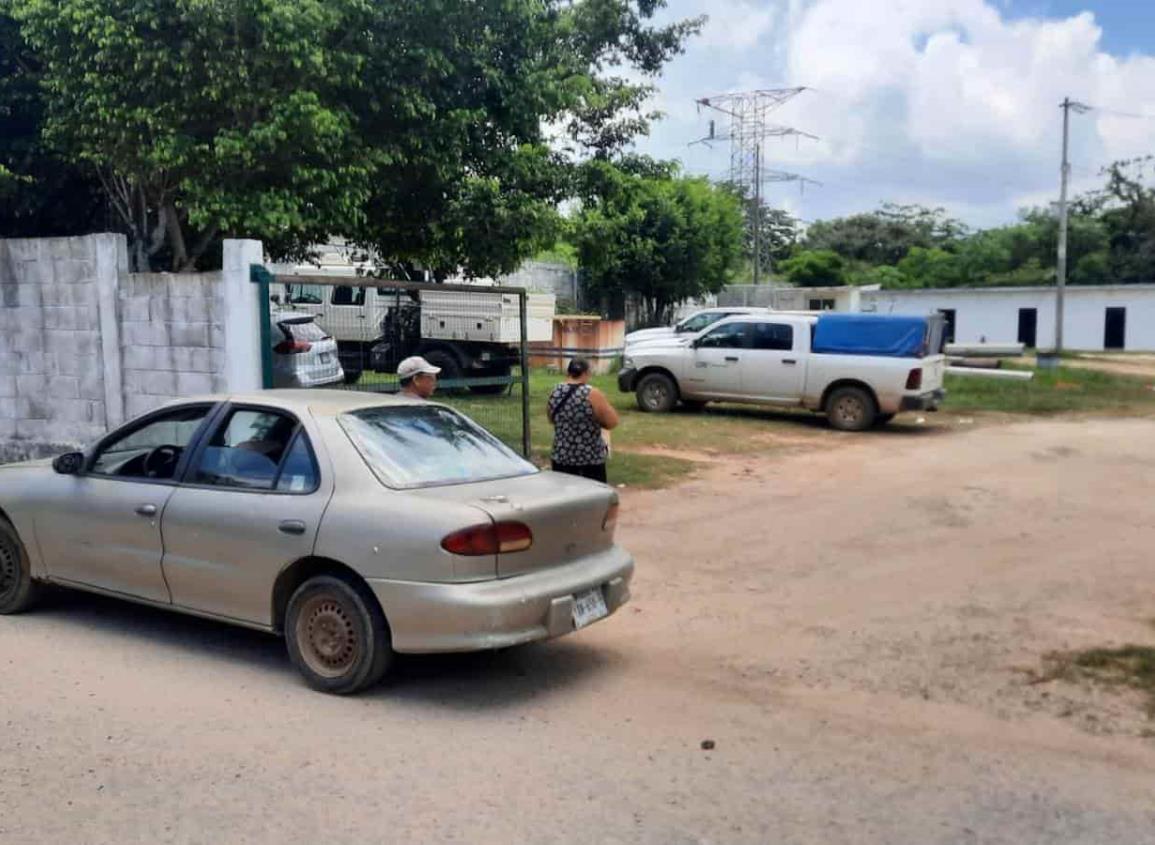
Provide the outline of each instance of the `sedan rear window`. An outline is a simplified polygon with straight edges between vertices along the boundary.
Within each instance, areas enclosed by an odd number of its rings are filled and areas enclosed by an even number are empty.
[[[319,341],[327,339],[329,335],[318,325],[312,320],[298,322],[284,322],[280,324],[290,339],[304,341]]]
[[[446,407],[435,405],[417,405],[370,408],[343,414],[338,420],[370,467],[382,482],[389,487],[406,488],[465,483],[533,474],[537,469],[495,437],[462,415]]]

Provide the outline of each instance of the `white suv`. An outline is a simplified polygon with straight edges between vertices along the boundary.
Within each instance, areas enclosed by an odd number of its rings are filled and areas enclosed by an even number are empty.
[[[703,330],[721,320],[733,316],[747,314],[769,314],[771,309],[756,307],[727,307],[723,306],[700,310],[679,321],[672,326],[643,329],[629,333],[625,337],[625,345],[627,349],[640,343],[647,343],[657,340],[664,340],[676,336],[689,337]]]

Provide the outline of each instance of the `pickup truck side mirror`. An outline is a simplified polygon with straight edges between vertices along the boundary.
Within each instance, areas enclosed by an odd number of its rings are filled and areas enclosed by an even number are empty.
[[[64,475],[75,475],[80,473],[84,463],[84,455],[79,452],[70,452],[61,455],[54,459],[52,463],[52,467],[56,473]]]

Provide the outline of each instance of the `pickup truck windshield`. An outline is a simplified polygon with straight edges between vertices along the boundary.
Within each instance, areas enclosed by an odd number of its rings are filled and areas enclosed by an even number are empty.
[[[364,459],[382,483],[394,489],[466,483],[533,474],[538,470],[492,435],[462,415],[444,406],[432,405],[386,406],[364,409],[340,415],[337,419]]]

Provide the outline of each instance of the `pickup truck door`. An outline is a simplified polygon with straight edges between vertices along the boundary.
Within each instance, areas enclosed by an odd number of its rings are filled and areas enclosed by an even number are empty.
[[[741,397],[741,360],[746,351],[746,335],[748,324],[744,322],[730,322],[713,327],[694,341],[690,363],[685,378],[685,392],[693,396],[721,398]]]
[[[748,348],[743,352],[741,361],[742,393],[748,398],[780,404],[797,404],[801,402],[805,379],[807,347],[809,340],[806,327],[784,322],[757,322],[750,324],[747,334]]]

